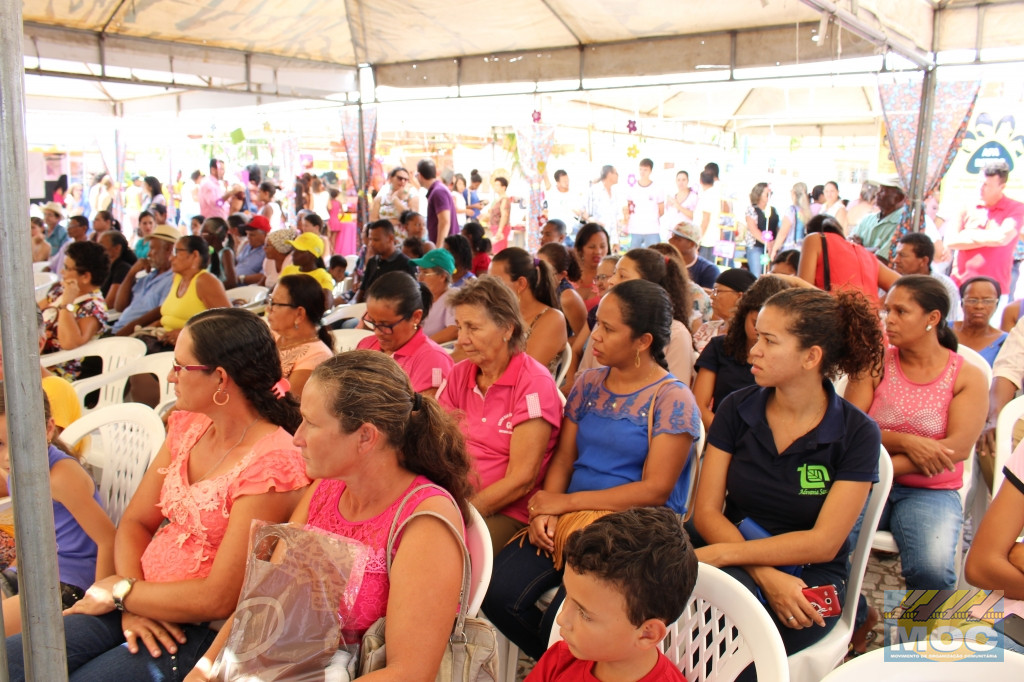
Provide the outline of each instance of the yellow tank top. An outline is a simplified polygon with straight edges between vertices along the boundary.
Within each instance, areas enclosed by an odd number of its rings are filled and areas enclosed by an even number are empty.
[[[161,306],[161,326],[169,330],[175,330],[183,328],[188,320],[193,316],[206,310],[206,307],[197,294],[197,282],[204,273],[200,272],[192,278],[183,297],[178,298],[177,294],[181,279],[181,274],[175,274],[170,291]]]

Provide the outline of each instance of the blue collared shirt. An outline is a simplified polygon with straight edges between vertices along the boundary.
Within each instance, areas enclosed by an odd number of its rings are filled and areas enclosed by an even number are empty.
[[[126,325],[162,304],[168,295],[172,285],[173,271],[169,269],[161,273],[152,272],[145,277],[136,281],[132,289],[132,302],[127,306],[113,326],[112,330],[115,334]]]
[[[265,258],[264,246],[254,247],[247,242],[240,249],[236,260],[235,267],[236,275],[240,278],[247,275],[258,274],[263,273],[263,265]]]

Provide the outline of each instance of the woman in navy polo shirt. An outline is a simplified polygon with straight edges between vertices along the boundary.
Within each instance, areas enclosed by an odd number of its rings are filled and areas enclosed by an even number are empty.
[[[716,410],[703,463],[693,519],[700,538],[694,537],[699,560],[723,568],[761,598],[779,630],[788,653],[799,651],[823,637],[837,620],[822,618],[801,592],[805,586],[835,585],[842,604],[847,577],[848,537],[878,475],[881,434],[874,420],[836,395],[829,379],[843,372],[853,377],[878,365],[883,353],[881,330],[877,317],[862,294],[843,292],[833,296],[816,289],[788,289],[769,298],[756,320],[758,339],[749,353],[756,385],[738,390],[725,398]],[[747,540],[737,524],[753,520],[769,537]]]

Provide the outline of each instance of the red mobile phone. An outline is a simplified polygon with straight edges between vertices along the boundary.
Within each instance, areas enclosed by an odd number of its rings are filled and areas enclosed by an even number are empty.
[[[836,587],[833,585],[822,585],[813,587],[803,588],[802,592],[805,597],[823,617],[839,616],[841,613],[841,605],[839,602]]]

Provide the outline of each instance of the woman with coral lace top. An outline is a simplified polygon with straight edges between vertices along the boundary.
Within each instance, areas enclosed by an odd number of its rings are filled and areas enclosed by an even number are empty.
[[[379,351],[355,350],[334,357],[317,367],[302,396],[302,423],[294,439],[305,459],[307,475],[317,479],[301,501],[290,521],[348,537],[367,545],[372,553],[355,603],[340,613],[344,642],[359,642],[367,629],[382,616],[386,616],[387,667],[360,678],[369,682],[434,682],[449,637],[460,597],[463,554],[451,532],[438,520],[421,517],[397,534],[389,577],[386,553],[392,521],[402,522],[415,512],[436,512],[461,530],[467,509],[469,463],[464,440],[455,421],[431,398],[414,392],[407,376],[394,360]],[[206,680],[217,651],[228,637],[225,627],[214,645],[186,680]]]
[[[114,547],[115,574],[93,584],[64,618],[68,667],[71,680],[170,680],[192,667],[216,637],[210,623],[227,617],[235,607],[244,575],[250,524],[256,519],[273,523],[287,520],[309,483],[299,451],[290,440],[300,420],[297,404],[283,388],[278,353],[266,324],[247,310],[226,308],[207,311],[191,318],[177,339],[169,381],[176,385],[177,409],[170,417],[167,438],[135,493],[117,529]],[[21,635],[6,639],[10,680],[25,679]]]

